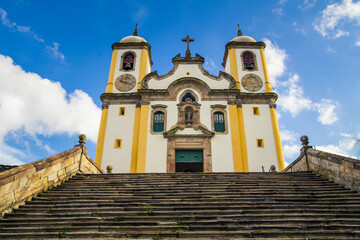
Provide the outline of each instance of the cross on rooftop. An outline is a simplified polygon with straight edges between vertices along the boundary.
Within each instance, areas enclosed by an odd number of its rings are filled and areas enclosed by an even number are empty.
[[[187,35],[187,37],[182,39],[182,41],[187,43],[187,45],[186,56],[184,57],[191,57],[191,55],[189,47],[189,43],[194,41],[194,38],[189,38],[189,35]]]

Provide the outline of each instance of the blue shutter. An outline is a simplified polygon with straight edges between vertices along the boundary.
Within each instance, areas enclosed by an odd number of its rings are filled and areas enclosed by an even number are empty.
[[[164,113],[159,111],[157,112],[155,112],[153,122],[153,132],[163,132],[164,130]]]
[[[214,128],[215,132],[225,132],[225,128],[224,115],[222,112],[215,112],[214,115]]]

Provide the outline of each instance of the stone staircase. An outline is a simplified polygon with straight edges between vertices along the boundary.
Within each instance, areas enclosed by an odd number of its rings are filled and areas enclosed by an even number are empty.
[[[53,238],[72,239],[136,239],[164,239],[181,238],[212,239],[249,239],[253,238],[288,239],[360,239],[360,194],[321,178],[310,172],[292,172],[290,173],[200,173],[152,174],[91,174],[77,175],[59,186],[41,194],[28,203],[4,217],[0,222],[0,239],[49,239]]]

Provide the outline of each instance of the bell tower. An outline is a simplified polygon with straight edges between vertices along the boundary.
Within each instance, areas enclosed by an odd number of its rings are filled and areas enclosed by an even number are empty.
[[[135,102],[131,98],[141,87],[141,82],[145,75],[150,73],[152,64],[151,51],[151,47],[144,38],[138,36],[138,27],[137,23],[133,35],[126,37],[111,45],[113,50],[108,81],[105,92],[101,97],[103,104],[95,158],[95,162],[100,166],[114,165],[120,152],[123,157],[128,159],[132,158],[131,148],[133,135],[139,132],[132,132],[132,129],[138,129],[138,121],[141,105],[132,103]],[[124,146],[131,151],[124,151]],[[106,159],[106,164],[102,161]],[[128,125],[135,125],[131,127]]]
[[[277,94],[273,92],[269,79],[264,50],[266,46],[264,42],[258,42],[251,37],[243,35],[238,24],[238,32],[236,37],[226,44],[223,65],[225,72],[230,74],[236,80],[236,87],[240,93],[236,106],[236,111],[231,109],[235,107],[234,105],[229,105],[230,113],[232,119],[237,119],[238,126],[233,125],[233,132],[239,131],[239,136],[234,136],[233,149],[240,145],[234,153],[234,159],[238,157],[241,163],[238,168],[239,171],[252,171],[260,168],[262,163],[258,160],[267,156],[276,156],[276,161],[270,160],[280,171],[285,167],[282,147],[281,143],[278,123],[276,113],[276,106]]]

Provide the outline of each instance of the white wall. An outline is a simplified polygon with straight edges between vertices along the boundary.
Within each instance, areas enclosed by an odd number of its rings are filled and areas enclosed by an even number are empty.
[[[266,172],[270,169],[270,165],[274,165],[278,167],[276,156],[276,152],[272,127],[269,106],[267,105],[243,104],[242,106],[243,110],[245,130],[247,149],[249,167],[249,171],[253,171],[257,172],[262,171],[262,166],[264,166]],[[264,139],[264,148],[257,148],[257,139]],[[253,115],[253,111],[252,107],[259,107],[260,115]]]
[[[108,116],[105,134],[105,138],[104,145],[102,161],[102,169],[106,169],[106,166],[111,165],[113,166],[113,173],[130,173],[131,155],[134,123],[135,109],[135,105],[109,105]],[[114,143],[115,139],[122,139],[122,149],[114,149]],[[126,107],[125,116],[119,116],[118,113],[120,107]]]
[[[228,133],[225,135],[217,134],[211,139],[212,161],[213,172],[234,172],[233,158],[232,149],[231,134],[230,117],[228,107],[226,108],[227,114],[227,119]],[[219,103],[226,105],[224,103]]]
[[[223,79],[220,80],[220,81],[212,79],[204,75],[203,74],[200,70],[198,64],[180,64],[174,74],[166,78],[161,80],[157,80],[153,78],[149,80],[148,85],[149,89],[167,89],[170,84],[177,80],[181,78],[188,77],[196,78],[200,79],[206,83],[210,88],[215,89],[228,89],[230,84],[227,80]],[[186,74],[189,73],[189,75]]]

